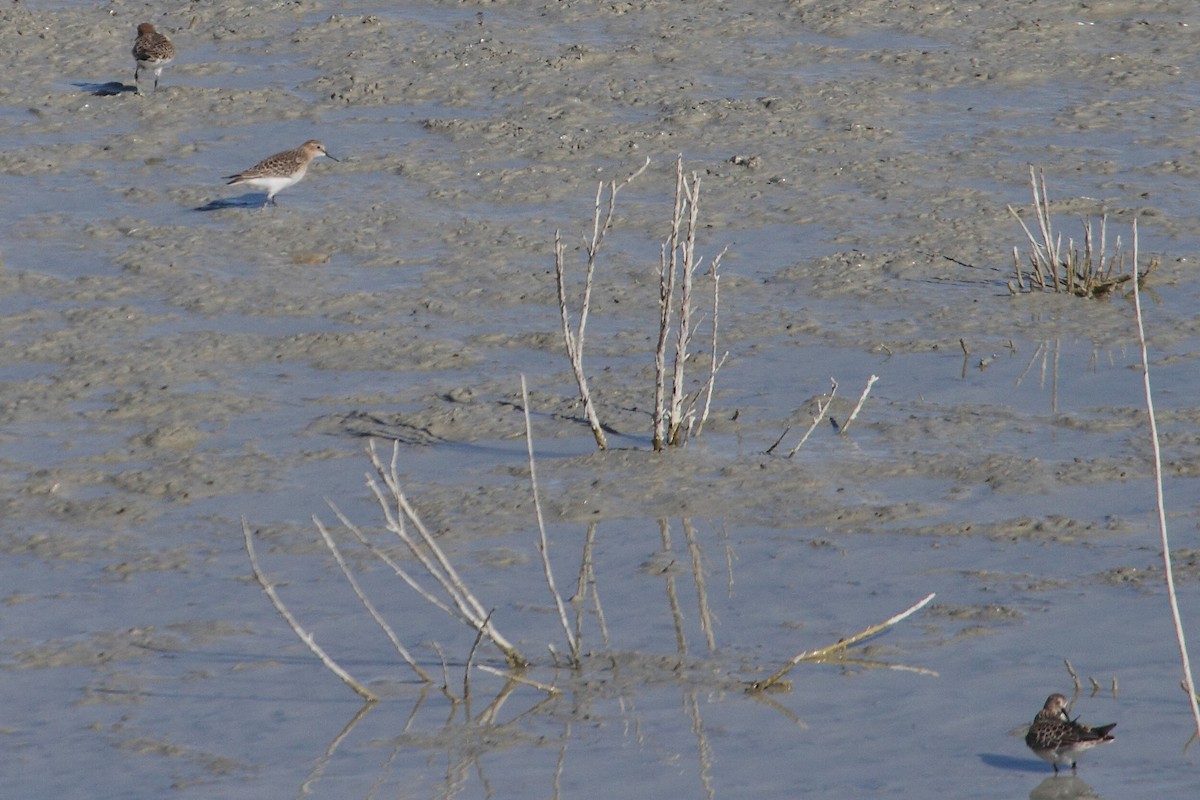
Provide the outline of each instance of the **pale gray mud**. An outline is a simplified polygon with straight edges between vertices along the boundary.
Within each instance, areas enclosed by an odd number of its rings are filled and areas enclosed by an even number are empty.
[[[1143,264],[1159,261],[1143,294],[1184,620],[1197,632],[1198,372],[1197,14],[1192,2],[838,2],[192,2],[167,8],[120,1],[17,3],[0,9],[0,438],[1,734],[6,792],[25,797],[481,797],[1181,796],[1195,785],[1196,756],[1162,581],[1149,439],[1131,300],[1011,291],[1014,247],[1029,249],[1009,204],[1030,220],[1029,164],[1044,168],[1058,230],[1078,243],[1089,214],[1128,255],[1136,218]],[[526,676],[560,695],[472,668],[469,705],[422,687],[354,597],[309,518],[336,523],[325,497],[382,544],[382,514],[363,482],[368,437],[399,441],[398,471],[411,500],[503,632],[535,663]],[[677,155],[700,182],[699,249],[707,265],[722,251],[717,350],[727,352],[702,434],[665,454],[650,451],[660,247],[668,233]],[[428,605],[336,528],[358,578],[423,668],[460,697],[474,633]],[[598,182],[628,177],[649,157],[650,167],[623,190],[598,263],[583,358],[611,449],[597,453],[563,352],[554,275],[554,231],[562,231],[575,316]],[[1072,691],[1065,658],[1084,684],[1073,712],[1094,723],[1117,721],[1116,742],[1084,758],[1077,776],[1054,778],[1019,736],[1050,691]],[[528,378],[540,491],[557,583],[583,633],[583,668],[553,668],[568,646],[539,563],[519,386]],[[250,575],[240,520],[253,529],[263,567],[316,641],[385,700],[368,710],[296,640]],[[742,690],[803,650],[829,645],[934,593],[933,604],[837,661],[795,667],[790,692],[748,697]],[[316,137],[341,161],[320,160],[269,209],[263,195],[220,178]],[[153,21],[179,48],[154,95],[133,93],[131,45],[141,21]],[[711,280],[700,270],[688,392],[703,382],[711,342]],[[871,374],[880,377],[846,436],[822,423],[791,459],[819,398],[838,380],[831,416],[844,423]],[[502,657],[483,642],[472,663],[502,669]]]

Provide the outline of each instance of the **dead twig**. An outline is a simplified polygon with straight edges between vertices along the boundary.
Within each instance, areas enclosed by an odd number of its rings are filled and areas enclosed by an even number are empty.
[[[842,425],[840,429],[840,434],[845,435],[846,431],[857,417],[863,406],[874,384],[879,380],[878,376],[871,375],[858,401],[851,414]]]
[[[370,616],[383,631],[399,655],[422,680],[432,684],[432,679],[425,670],[421,668],[400,641],[392,627],[387,623],[367,596],[350,570],[333,538],[319,519],[314,514],[312,519],[323,540],[352,589]]]
[[[580,654],[578,640],[572,632],[563,599],[556,586],[548,553],[548,541],[539,497],[531,427],[528,393],[525,376],[521,374],[521,387],[531,488],[534,501],[535,514],[539,532],[538,547],[541,558],[545,578],[556,605],[562,627],[569,646],[572,664],[578,667]]]
[[[1133,281],[1134,308],[1143,368],[1144,396],[1148,415],[1149,431],[1153,450],[1156,505],[1159,528],[1160,542],[1168,599],[1183,671],[1183,679],[1196,727],[1195,735],[1200,737],[1200,705],[1197,701],[1196,686],[1193,676],[1175,586],[1171,553],[1167,528],[1162,472],[1161,446],[1157,426],[1149,368],[1148,355],[1140,297],[1139,281]],[[1133,228],[1133,242],[1134,262],[1137,263],[1138,243],[1136,219]]]
[[[250,531],[247,521],[242,517],[242,526],[245,548],[248,555],[254,577],[267,595],[272,604],[302,642],[314,653],[324,666],[336,675],[369,703],[377,702],[378,697],[343,668],[317,644],[313,635],[304,629],[286,607],[259,566]]]
[[[1071,238],[1064,247],[1061,235],[1053,230],[1044,172],[1030,165],[1030,181],[1032,196],[1032,210],[1040,239],[1030,228],[1010,204],[1008,209],[1022,227],[1031,248],[1029,260],[1032,273],[1029,277],[1027,290],[1017,248],[1013,251],[1016,282],[1009,284],[1011,292],[1033,291],[1035,284],[1038,290],[1095,298],[1104,297],[1131,280],[1143,281],[1158,267],[1158,259],[1152,260],[1145,270],[1140,273],[1136,253],[1131,267],[1127,268],[1120,237],[1116,238],[1114,252],[1109,255],[1107,239],[1107,217],[1100,217],[1098,243],[1093,221],[1089,218],[1083,220],[1083,248],[1082,253]]]
[[[584,411],[598,448],[602,450],[607,449],[607,440],[592,399],[583,363],[585,331],[589,313],[593,279],[601,246],[607,233],[613,226],[617,193],[643,173],[651,163],[648,157],[641,167],[619,183],[614,180],[607,184],[608,191],[607,212],[602,214],[604,189],[606,185],[602,182],[598,186],[595,198],[591,239],[585,244],[587,260],[577,325],[572,328],[568,306],[565,272],[565,252],[559,231],[554,232],[555,266],[561,324],[564,344],[584,407]]]
[[[827,414],[829,408],[832,403],[837,391],[838,385],[835,379],[831,378],[831,390],[826,400],[823,405],[818,399],[818,412],[813,418],[812,423],[808,429],[795,446],[789,452],[787,456],[790,460],[803,445]]]
[[[524,666],[528,663],[515,646],[495,628],[483,606],[463,581],[432,534],[425,526],[402,490],[398,473],[399,443],[393,442],[391,464],[385,464],[380,457],[374,439],[368,443],[368,452],[377,477],[367,476],[367,482],[384,514],[386,528],[400,539],[429,575],[441,588],[453,603],[452,615],[480,631],[499,649],[513,666]],[[449,609],[447,605],[441,603],[440,608]],[[432,596],[427,592],[422,592],[423,596]],[[410,523],[415,536],[409,529]]]
[[[779,670],[764,680],[751,683],[747,690],[753,692],[766,691],[781,680],[798,664],[804,661],[821,660],[844,650],[899,623],[925,606],[935,597],[935,593],[930,593],[924,599],[902,612],[880,623],[868,627],[860,632],[826,647],[805,651],[793,657]]]

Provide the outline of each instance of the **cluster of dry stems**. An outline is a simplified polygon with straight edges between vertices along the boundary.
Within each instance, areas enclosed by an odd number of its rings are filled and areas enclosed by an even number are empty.
[[[695,332],[693,290],[695,278],[704,259],[696,252],[701,181],[697,174],[686,175],[681,155],[677,160],[674,204],[669,233],[661,246],[659,270],[659,311],[657,344],[654,355],[655,370],[654,407],[651,438],[655,451],[684,444],[691,435],[700,435],[710,412],[716,375],[728,354],[718,355],[719,267],[727,248],[714,257],[706,273],[711,279],[711,309],[708,378],[690,394],[686,388],[685,368]],[[607,438],[589,389],[583,362],[583,349],[597,259],[602,243],[613,226],[617,193],[648,169],[650,159],[624,180],[598,184],[595,200],[591,236],[583,243],[586,256],[583,288],[574,326],[568,307],[565,248],[558,230],[555,234],[555,266],[563,340],[586,416],[599,450],[607,449]],[[668,351],[671,355],[671,367],[668,371]]]
[[[1055,233],[1052,226],[1044,173],[1030,165],[1030,178],[1036,227],[1039,235],[1034,234],[1011,205],[1007,208],[1019,222],[1030,244],[1029,273],[1023,273],[1018,248],[1013,248],[1015,283],[1009,283],[1009,290],[1014,294],[1036,290],[1068,293],[1081,297],[1104,297],[1136,276],[1140,283],[1158,267],[1158,259],[1152,260],[1143,273],[1138,271],[1135,242],[1133,264],[1128,268],[1120,236],[1116,238],[1113,254],[1108,254],[1107,217],[1101,217],[1097,239],[1095,228],[1090,217],[1083,220],[1083,251],[1069,237],[1064,247],[1061,234]]]

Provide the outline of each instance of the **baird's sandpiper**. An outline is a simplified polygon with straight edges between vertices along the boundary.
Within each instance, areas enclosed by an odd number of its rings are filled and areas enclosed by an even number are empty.
[[[1110,733],[1117,723],[1093,727],[1087,726],[1069,718],[1067,711],[1067,697],[1057,693],[1049,696],[1042,710],[1038,712],[1026,736],[1025,742],[1037,756],[1051,764],[1057,774],[1059,765],[1069,765],[1075,771],[1078,757],[1084,752],[1096,746],[1114,741]]]
[[[135,73],[135,86],[137,93],[141,95],[140,82],[140,70],[145,69],[154,70],[154,90],[156,92],[162,69],[174,59],[176,52],[174,44],[164,35],[157,32],[154,25],[148,22],[139,24],[137,28],[137,36],[132,51],[136,62]]]
[[[311,161],[320,156],[325,156],[335,161],[339,160],[328,153],[323,144],[316,140],[309,140],[297,148],[276,154],[264,159],[252,167],[237,174],[226,176],[229,185],[244,184],[251,187],[264,189],[268,192],[264,207],[268,204],[276,205],[274,195],[298,182],[304,177]]]

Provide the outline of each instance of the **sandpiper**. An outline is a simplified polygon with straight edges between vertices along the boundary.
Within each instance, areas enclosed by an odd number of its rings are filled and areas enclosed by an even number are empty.
[[[328,153],[323,144],[316,140],[310,140],[295,149],[275,154],[261,161],[252,167],[237,174],[226,176],[229,185],[244,184],[267,191],[267,198],[263,205],[271,204],[276,205],[274,198],[277,193],[300,181],[305,175],[311,160],[321,156],[325,156],[335,161],[339,160]]]
[[[156,92],[161,73],[164,67],[174,59],[176,53],[175,46],[165,35],[157,32],[154,25],[148,22],[139,24],[137,28],[137,36],[132,51],[136,62],[135,73],[135,86],[137,93],[141,95],[140,82],[140,70],[145,69],[153,69],[155,78],[154,88]]]
[[[1075,720],[1070,719],[1066,711],[1068,701],[1064,695],[1056,693],[1049,696],[1043,707],[1035,717],[1024,740],[1037,756],[1051,764],[1057,774],[1059,765],[1069,765],[1075,771],[1078,757],[1084,752],[1096,746],[1114,741],[1114,737],[1109,735],[1116,723],[1093,727],[1086,726]]]

